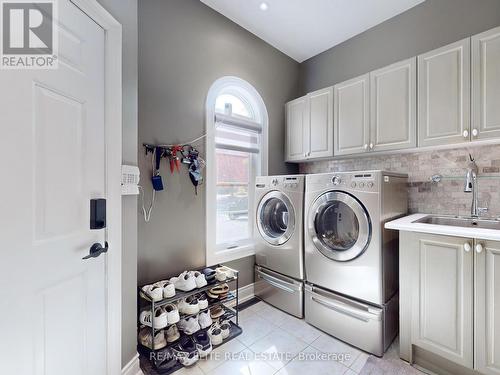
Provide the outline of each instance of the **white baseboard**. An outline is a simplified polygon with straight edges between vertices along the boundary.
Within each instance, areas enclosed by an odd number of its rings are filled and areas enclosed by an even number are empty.
[[[239,299],[238,300],[239,304],[243,303],[253,298],[254,296],[254,283],[242,287],[241,288],[240,286],[238,295]],[[234,307],[236,304],[236,300],[234,300],[226,304],[230,307]]]
[[[125,365],[122,370],[122,375],[144,375],[140,367],[139,360],[139,354],[136,354],[130,361],[130,362]]]

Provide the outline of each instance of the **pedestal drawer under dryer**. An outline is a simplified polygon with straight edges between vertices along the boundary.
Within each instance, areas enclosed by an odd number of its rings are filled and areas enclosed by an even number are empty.
[[[303,282],[280,274],[257,265],[255,267],[255,281],[254,294],[261,299],[270,304],[286,312],[299,318],[303,318],[303,301],[304,297]]]

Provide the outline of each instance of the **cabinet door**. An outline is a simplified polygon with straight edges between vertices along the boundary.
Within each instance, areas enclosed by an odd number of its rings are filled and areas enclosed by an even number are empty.
[[[369,74],[364,75],[347,81],[334,86],[334,155],[346,155],[367,152],[369,141]]]
[[[475,299],[476,315],[475,338],[475,368],[482,373],[487,374],[496,375],[500,374],[500,242],[488,241],[476,241],[482,248],[481,253],[475,252],[475,282],[476,288]]]
[[[483,139],[500,137],[500,33],[500,27],[472,37],[472,128],[477,130],[477,136],[473,135],[473,139]]]
[[[426,146],[458,143],[470,140],[470,37],[463,40],[427,53],[422,55],[418,56],[418,118],[419,146]]]
[[[319,90],[308,94],[308,101],[309,127],[310,131],[309,138],[309,143],[308,158],[318,158],[333,157],[333,86],[325,89]]]
[[[413,286],[412,305],[412,343],[422,348],[458,364],[471,368],[473,367],[473,261],[472,240],[454,237],[420,234],[417,241],[413,242],[417,252],[419,261],[412,279]],[[465,251],[464,242],[470,244],[469,251]]]
[[[286,161],[297,161],[306,160],[308,149],[305,148],[308,141],[309,133],[309,127],[306,114],[307,104],[307,97],[305,96],[286,103]]]
[[[416,58],[412,58],[370,73],[370,104],[371,108],[370,119],[370,132],[373,151],[383,151],[416,147]]]

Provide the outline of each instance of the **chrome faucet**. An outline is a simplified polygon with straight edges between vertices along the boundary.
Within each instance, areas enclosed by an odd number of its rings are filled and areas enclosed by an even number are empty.
[[[485,208],[478,208],[478,199],[477,182],[478,168],[476,164],[474,159],[470,153],[469,158],[470,160],[468,164],[467,171],[465,179],[465,183],[464,192],[472,192],[471,217],[474,218],[479,218],[481,212],[485,212],[489,209]]]

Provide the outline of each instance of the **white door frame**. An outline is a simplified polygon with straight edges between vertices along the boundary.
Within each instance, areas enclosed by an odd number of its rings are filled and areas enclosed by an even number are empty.
[[[121,374],[121,307],[122,289],[121,272],[122,250],[122,225],[121,192],[122,136],[122,26],[116,19],[95,0],[69,0],[74,4],[104,29],[105,35],[105,139],[107,209],[107,222],[106,239],[110,245],[109,251],[106,255],[106,299],[107,317],[106,321],[107,333],[106,351],[107,365],[107,375]]]

